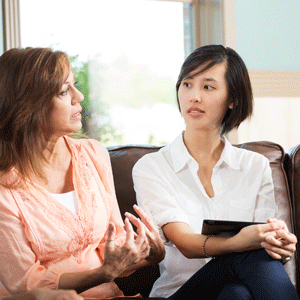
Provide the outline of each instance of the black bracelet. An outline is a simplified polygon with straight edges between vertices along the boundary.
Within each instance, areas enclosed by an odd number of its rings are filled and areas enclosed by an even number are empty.
[[[203,243],[202,248],[204,254],[206,258],[209,258],[210,257],[207,253],[205,249],[205,245],[208,239],[212,237],[213,237],[213,235],[210,235],[206,236],[206,237]]]

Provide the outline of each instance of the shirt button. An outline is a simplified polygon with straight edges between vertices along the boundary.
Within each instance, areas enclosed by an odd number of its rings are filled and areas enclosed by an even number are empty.
[[[222,189],[223,188],[219,186],[218,188],[217,186],[217,191],[221,191]]]
[[[218,215],[214,218],[217,220],[221,219],[220,218],[220,216]]]
[[[144,204],[144,206],[147,206],[147,201],[145,201]]]

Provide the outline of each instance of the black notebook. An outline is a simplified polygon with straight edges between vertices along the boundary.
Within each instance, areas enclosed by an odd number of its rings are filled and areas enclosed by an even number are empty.
[[[266,224],[267,223],[255,222],[251,222],[233,221],[215,220],[211,220],[205,219],[203,221],[202,234],[209,235],[219,235],[232,236],[236,234],[243,228],[250,225],[262,224]]]

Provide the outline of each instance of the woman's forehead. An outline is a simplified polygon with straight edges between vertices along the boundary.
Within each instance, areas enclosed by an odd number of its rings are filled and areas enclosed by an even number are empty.
[[[212,71],[216,69],[218,69],[218,71],[224,73],[225,75],[226,69],[226,64],[225,62],[221,62],[217,63],[210,61],[208,61],[198,66],[189,72],[184,78],[185,79],[194,77],[199,75],[208,71]],[[224,67],[225,65],[225,69]]]

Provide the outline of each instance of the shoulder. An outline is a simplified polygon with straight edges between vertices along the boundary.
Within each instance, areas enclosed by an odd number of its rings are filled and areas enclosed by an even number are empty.
[[[233,145],[234,152],[235,150],[236,155],[242,159],[253,159],[253,160],[262,162],[264,161],[268,161],[268,160],[263,154],[250,150],[234,146]]]
[[[158,151],[144,155],[136,164],[133,171],[141,170],[142,171],[149,170],[149,171],[166,173],[175,172],[182,168],[183,166],[189,158],[189,155],[183,141],[182,134],[181,132],[171,143],[164,146]]]
[[[105,158],[106,160],[109,159],[109,154],[105,146],[98,141],[94,139],[75,139],[68,137],[68,140],[73,144],[82,146],[87,151],[90,156],[95,156],[95,155],[99,158]]]
[[[133,168],[133,171],[140,171],[148,169],[155,169],[160,165],[167,161],[169,145],[163,147],[156,152],[149,153],[140,158],[136,163]]]
[[[233,150],[240,166],[244,169],[264,169],[270,166],[270,163],[267,157],[257,152],[246,149],[241,148],[234,146],[233,145]]]
[[[13,195],[14,191],[17,191],[13,188],[11,189],[7,188],[0,184],[0,219],[1,219],[3,215],[12,214],[13,214],[16,216],[20,215],[19,214],[19,210],[15,201],[15,199]],[[10,174],[9,174],[10,176],[12,175]]]

